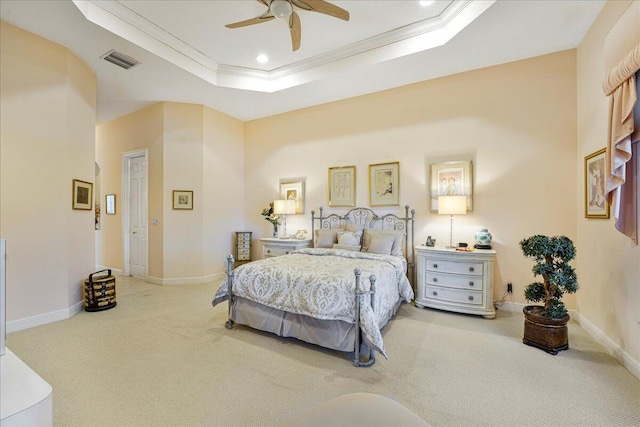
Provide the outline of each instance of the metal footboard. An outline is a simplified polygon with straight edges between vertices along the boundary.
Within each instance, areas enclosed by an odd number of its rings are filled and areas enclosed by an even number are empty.
[[[360,313],[361,305],[360,298],[366,295],[370,295],[370,302],[372,310],[375,312],[375,304],[374,300],[375,294],[375,286],[376,278],[373,274],[369,276],[370,284],[370,291],[360,291],[360,282],[361,272],[359,268],[354,269],[355,279],[355,308],[354,312],[355,320],[355,341],[354,358],[353,362],[355,367],[371,367],[375,362],[374,350],[369,348],[369,352],[368,359],[361,360],[360,355],[361,334],[360,327]]]
[[[227,257],[227,281],[228,303],[228,319],[225,325],[227,329],[233,329],[234,325],[234,322],[231,318],[231,313],[233,302],[233,295],[232,291],[234,274],[233,268],[235,261],[232,255],[230,253]]]

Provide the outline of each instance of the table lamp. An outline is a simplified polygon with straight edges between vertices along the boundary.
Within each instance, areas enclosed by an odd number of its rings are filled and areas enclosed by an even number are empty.
[[[286,239],[289,238],[286,231],[286,215],[291,214],[296,214],[296,200],[275,200],[274,203],[274,211],[273,209],[274,214],[282,215],[283,219],[283,232],[284,236],[280,238]]]
[[[466,196],[438,196],[438,214],[445,215],[450,215],[450,245],[446,248],[453,248],[452,231],[453,215],[464,215],[467,211]]]

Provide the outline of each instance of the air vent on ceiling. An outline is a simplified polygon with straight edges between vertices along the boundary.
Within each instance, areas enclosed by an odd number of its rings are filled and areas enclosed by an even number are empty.
[[[107,61],[125,69],[129,69],[136,66],[141,62],[129,56],[115,50],[111,50],[105,54],[100,57]]]

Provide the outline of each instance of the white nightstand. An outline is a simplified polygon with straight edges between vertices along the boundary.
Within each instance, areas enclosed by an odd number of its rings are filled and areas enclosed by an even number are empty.
[[[308,248],[312,247],[312,240],[310,239],[301,240],[297,239],[262,238],[259,240],[262,244],[262,257],[265,258],[274,257],[287,254],[297,249]]]
[[[417,292],[415,303],[418,307],[427,307],[463,313],[482,315],[486,318],[495,318],[495,312],[493,304],[493,274],[496,251],[476,249],[472,252],[457,251],[453,249],[438,247],[416,246],[417,257]]]

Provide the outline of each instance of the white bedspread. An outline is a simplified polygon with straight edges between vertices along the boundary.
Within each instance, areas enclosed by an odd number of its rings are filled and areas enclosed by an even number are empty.
[[[399,298],[409,303],[413,298],[413,291],[405,274],[406,268],[404,259],[392,256],[333,249],[314,248],[316,249],[302,249],[285,256],[270,258],[242,265],[234,271],[233,294],[273,308],[326,320],[340,320],[354,324],[355,267],[361,270],[361,290],[370,290],[369,276],[375,273],[376,279],[375,315],[372,309],[369,296],[361,298],[360,326],[367,340],[377,351],[386,356],[380,331],[381,317],[395,306]],[[217,292],[213,302],[213,306],[227,299],[227,282],[226,278]]]

